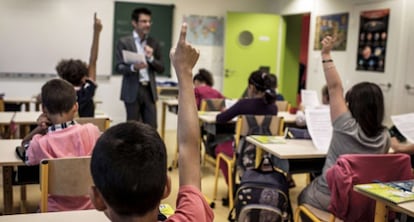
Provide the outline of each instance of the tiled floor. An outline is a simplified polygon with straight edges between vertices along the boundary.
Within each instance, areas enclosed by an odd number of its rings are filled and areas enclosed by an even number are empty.
[[[219,186],[217,199],[214,210],[216,222],[223,222],[228,221],[227,218],[229,210],[229,207],[223,207],[221,203],[221,198],[227,195],[226,185],[223,178],[219,178]],[[214,172],[214,166],[207,162],[202,168],[202,190],[205,196],[210,200],[213,194]],[[40,192],[39,185],[27,185],[27,212],[36,212],[40,198]],[[293,175],[297,187],[290,189],[290,196],[293,209],[295,209],[297,196],[305,185],[305,175]],[[172,179],[172,185],[173,187],[172,192],[168,198],[162,201],[163,203],[167,203],[174,207],[175,207],[175,200],[178,188],[178,170],[174,169],[169,173]],[[166,131],[166,142],[169,158],[169,163],[171,163],[173,156],[174,158],[176,132],[174,131]],[[20,191],[19,187],[14,187],[14,200],[15,212],[20,212]],[[2,211],[3,206],[2,197],[4,195],[0,191],[0,211]]]

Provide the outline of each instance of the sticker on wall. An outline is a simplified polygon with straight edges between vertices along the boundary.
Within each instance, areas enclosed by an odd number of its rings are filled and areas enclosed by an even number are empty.
[[[333,36],[335,35],[337,39],[332,49],[333,50],[343,51],[346,50],[347,40],[348,23],[349,17],[349,13],[340,13],[338,14],[334,14],[321,16],[317,16],[316,20],[316,24],[314,44],[314,50],[320,50],[322,47],[321,41],[322,41],[324,37],[328,35]]]
[[[358,41],[358,46],[357,65],[356,70],[370,71],[379,72],[384,72],[385,68],[385,60],[388,31],[388,22],[390,13],[390,9],[380,9],[382,10],[365,11],[361,12],[360,17],[360,23]]]
[[[224,21],[223,17],[209,16],[190,15],[188,16],[184,16],[183,20],[188,24],[187,41],[192,44],[196,45],[217,46],[223,46],[223,31]]]

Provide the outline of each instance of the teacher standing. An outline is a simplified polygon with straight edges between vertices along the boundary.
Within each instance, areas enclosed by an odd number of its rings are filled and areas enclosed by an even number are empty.
[[[121,100],[123,100],[126,108],[127,120],[134,120],[141,121],[150,125],[157,129],[157,115],[156,108],[157,94],[155,78],[156,72],[161,74],[164,70],[164,66],[161,59],[161,48],[159,43],[153,38],[149,36],[150,29],[152,24],[151,15],[151,11],[146,8],[136,8],[131,15],[133,30],[132,35],[130,35],[120,38],[117,44],[116,57],[116,71],[123,75],[121,93]],[[128,64],[123,61],[122,50],[130,51],[145,55],[146,61],[140,62],[133,64]]]

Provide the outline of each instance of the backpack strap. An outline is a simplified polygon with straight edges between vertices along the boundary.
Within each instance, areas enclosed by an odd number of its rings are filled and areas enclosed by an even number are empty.
[[[250,135],[254,133],[260,133],[257,131],[261,130],[259,128],[259,126],[256,119],[253,115],[246,115],[246,118],[249,129],[248,131],[248,135]]]
[[[272,119],[272,116],[266,115],[264,118],[262,123],[260,127],[261,133],[261,134],[266,135],[270,135],[272,134],[270,128],[271,123]]]

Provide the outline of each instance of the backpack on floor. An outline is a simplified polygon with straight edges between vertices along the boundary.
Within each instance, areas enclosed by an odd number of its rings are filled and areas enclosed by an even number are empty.
[[[238,149],[237,150],[237,172],[241,177],[245,171],[249,169],[253,169],[255,167],[256,153],[256,146],[248,142],[244,136],[240,140]],[[248,135],[271,135],[270,124],[271,126],[272,116],[265,115],[261,125],[259,125],[254,115],[246,115],[246,119],[248,126]]]
[[[235,206],[230,212],[228,219],[231,221],[280,222],[278,221],[291,221],[292,211],[290,204],[288,184],[287,180],[284,174],[275,170],[269,157],[265,157],[260,164],[259,169],[252,169],[246,170],[241,180],[239,188],[237,190],[235,197]],[[270,163],[265,165],[264,161]],[[264,170],[265,167],[269,170]]]

